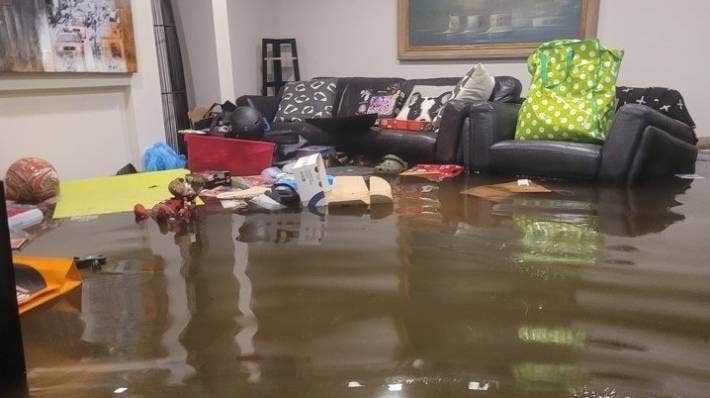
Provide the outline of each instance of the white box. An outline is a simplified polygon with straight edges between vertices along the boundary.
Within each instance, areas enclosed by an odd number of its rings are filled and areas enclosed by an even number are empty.
[[[325,166],[320,153],[303,157],[298,159],[293,167],[293,171],[298,187],[298,191],[302,204],[307,207],[318,207],[327,205],[325,193],[330,191],[330,186],[328,185]]]

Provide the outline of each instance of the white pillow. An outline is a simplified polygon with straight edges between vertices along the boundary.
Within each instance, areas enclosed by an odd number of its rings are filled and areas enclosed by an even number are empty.
[[[454,89],[454,99],[458,99],[479,100],[488,101],[495,87],[495,78],[488,73],[483,65],[479,63],[472,68],[458,83]],[[433,121],[434,128],[437,133],[440,126],[444,108],[442,106],[440,110]]]
[[[472,68],[461,80],[454,91],[454,99],[465,99],[487,101],[489,100],[495,87],[495,78],[489,74],[483,65],[479,63]]]

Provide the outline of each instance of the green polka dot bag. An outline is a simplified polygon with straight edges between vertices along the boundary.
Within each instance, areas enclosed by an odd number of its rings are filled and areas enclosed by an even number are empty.
[[[528,68],[532,76],[532,83],[526,100],[522,105],[516,130],[516,140],[544,140],[567,141],[586,143],[600,143],[604,141],[609,125],[614,116],[616,100],[616,83],[619,69],[623,54],[622,50],[604,48],[596,38],[586,40],[558,40],[542,44],[528,59]]]

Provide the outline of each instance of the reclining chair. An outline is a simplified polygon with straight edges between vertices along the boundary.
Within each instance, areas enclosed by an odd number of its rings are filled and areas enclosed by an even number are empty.
[[[461,137],[464,163],[468,171],[511,175],[598,180],[606,183],[632,185],[642,180],[682,173],[694,173],[697,155],[697,138],[691,126],[644,105],[628,104],[621,107],[617,113],[603,145],[555,141],[514,140],[520,104],[489,102],[475,102],[470,105],[470,122]]]

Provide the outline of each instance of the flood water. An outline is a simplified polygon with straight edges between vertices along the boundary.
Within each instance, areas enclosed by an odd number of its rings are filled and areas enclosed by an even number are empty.
[[[710,162],[698,162],[698,173],[709,179],[666,183],[630,190],[551,182],[554,193],[520,195],[498,203],[459,194],[464,188],[494,181],[471,176],[437,185],[421,180],[394,181],[397,205],[368,212],[231,215],[214,207],[202,208],[194,235],[163,235],[152,221],[140,227],[129,213],[68,222],[33,241],[22,254],[57,256],[104,254],[110,261],[100,272],[84,271],[82,291],[24,316],[22,322],[31,396],[36,397],[682,397],[710,397]]]

